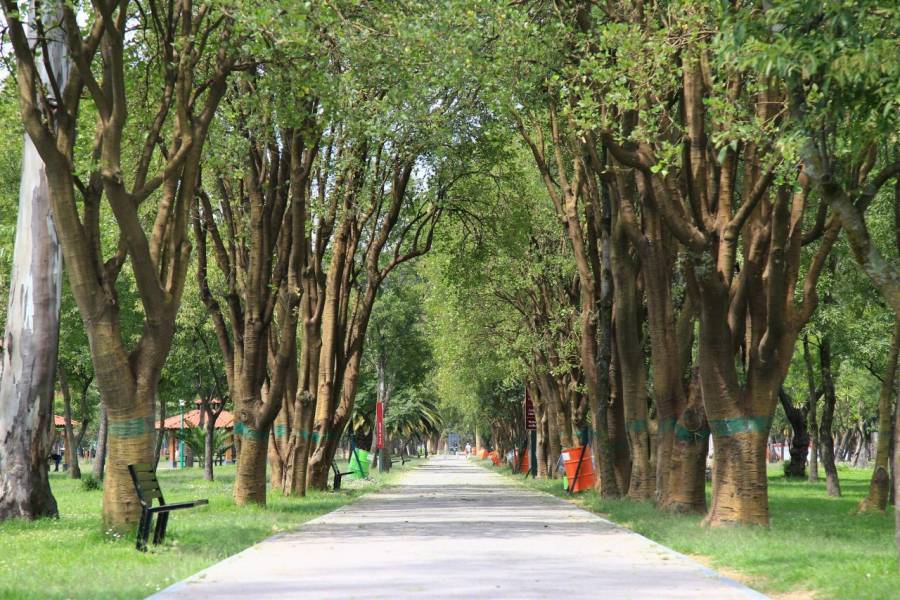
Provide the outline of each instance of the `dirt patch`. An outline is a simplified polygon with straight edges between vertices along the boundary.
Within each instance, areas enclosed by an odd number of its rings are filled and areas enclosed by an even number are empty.
[[[709,557],[700,555],[688,555],[694,560],[709,568],[714,570],[722,575],[755,589],[759,582],[739,571],[725,567],[714,565]],[[815,592],[808,590],[795,590],[787,592],[766,592],[767,595],[774,600],[816,600],[818,597]]]
[[[798,590],[789,592],[782,593],[770,594],[771,597],[776,600],[814,600],[819,597],[815,592],[807,590]]]

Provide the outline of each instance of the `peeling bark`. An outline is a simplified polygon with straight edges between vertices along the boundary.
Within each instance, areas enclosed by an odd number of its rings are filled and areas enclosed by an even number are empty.
[[[7,318],[0,359],[0,521],[11,518],[58,517],[58,509],[50,488],[48,474],[55,374],[57,359],[61,294],[62,259],[46,166],[31,136],[25,133],[17,221]],[[40,79],[47,88],[51,79],[64,88],[68,80],[69,60],[63,37],[61,7],[57,5],[41,16],[48,35],[41,45],[46,55],[38,70]],[[28,38],[36,38],[39,24],[32,21]],[[36,3],[30,3],[31,18],[36,18]]]

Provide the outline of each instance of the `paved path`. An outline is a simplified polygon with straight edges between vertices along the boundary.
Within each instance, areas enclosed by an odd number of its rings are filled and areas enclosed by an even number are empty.
[[[503,598],[708,599],[765,598],[757,593],[647,539],[549,495],[528,491],[505,478],[456,457],[435,458],[406,475],[399,485],[361,498],[356,502],[306,524],[294,532],[277,535],[155,595],[154,599],[243,597],[264,598]]]

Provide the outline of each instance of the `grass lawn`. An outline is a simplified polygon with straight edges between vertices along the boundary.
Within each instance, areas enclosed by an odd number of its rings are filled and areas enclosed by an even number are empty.
[[[700,525],[701,517],[666,514],[656,510],[651,503],[622,500],[601,500],[593,490],[580,494],[574,499],[577,504],[673,549],[691,555],[763,592],[788,598],[876,599],[900,598],[900,576],[897,568],[893,514],[857,514],[855,510],[858,502],[866,493],[871,470],[840,467],[839,472],[843,498],[826,497],[824,481],[817,484],[784,480],[779,465],[769,472],[770,527],[705,528]],[[529,480],[524,485],[565,498],[561,480]],[[512,476],[508,467],[495,470]]]
[[[373,472],[374,481],[353,481],[345,478],[340,492],[312,492],[305,498],[287,498],[270,492],[267,507],[237,507],[231,498],[235,466],[217,467],[215,482],[204,482],[201,468],[158,471],[161,485],[169,502],[208,497],[210,505],[171,514],[165,543],[143,554],[135,550],[133,535],[115,540],[102,533],[100,514],[102,491],[83,491],[79,481],[68,479],[61,473],[51,473],[51,485],[59,506],[60,518],[25,522],[0,522],[0,598],[142,598],[231,555],[267,537],[329,512],[391,481],[418,461],[414,461],[402,468],[398,463],[386,477]]]

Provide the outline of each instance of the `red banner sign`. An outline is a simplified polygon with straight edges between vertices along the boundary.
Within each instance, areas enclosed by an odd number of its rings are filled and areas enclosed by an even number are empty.
[[[525,422],[526,430],[531,431],[536,431],[537,427],[534,406],[527,389],[526,388],[525,399]]]
[[[383,402],[376,402],[376,447],[380,449],[384,448],[384,409]]]

